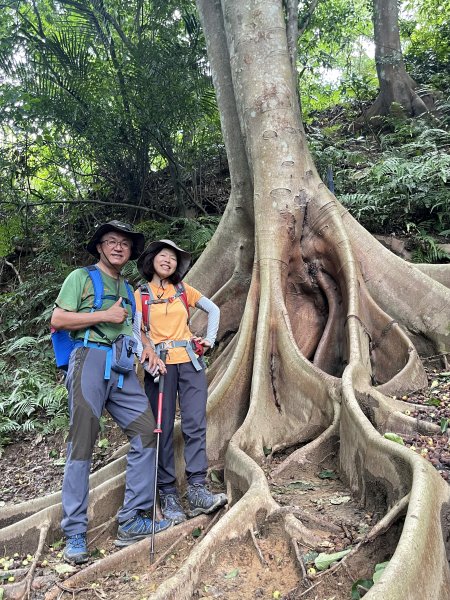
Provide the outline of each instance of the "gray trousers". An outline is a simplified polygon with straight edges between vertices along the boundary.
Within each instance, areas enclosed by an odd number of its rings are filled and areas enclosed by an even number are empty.
[[[66,383],[69,399],[70,421],[66,463],[62,491],[63,516],[61,525],[66,536],[87,532],[87,515],[89,484],[89,475],[93,449],[99,430],[99,420],[105,408],[129,439],[130,447],[127,457],[125,492],[123,505],[118,514],[118,521],[123,522],[134,516],[140,511],[150,511],[153,505],[153,493],[155,469],[155,421],[146,396],[134,372],[125,375],[122,389],[117,388],[118,374],[112,371],[110,380],[104,380],[106,353],[103,349],[81,347],[73,351],[70,359]]]
[[[167,365],[167,373],[165,377],[162,418],[162,430],[160,441],[158,472],[158,488],[163,493],[172,493],[176,491],[175,463],[174,459],[173,436],[177,394],[178,394],[181,417],[181,427],[185,445],[184,452],[187,479],[189,484],[200,483],[205,483],[207,468],[206,443],[206,419],[207,385],[205,371],[196,371],[191,362]],[[145,390],[150,401],[154,415],[157,416],[158,385],[154,383],[153,378],[145,373]]]

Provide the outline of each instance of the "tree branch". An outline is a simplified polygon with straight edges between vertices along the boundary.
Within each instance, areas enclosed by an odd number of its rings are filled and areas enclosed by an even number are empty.
[[[136,205],[136,204],[116,202],[113,203],[99,200],[81,200],[77,201],[63,200],[53,200],[51,201],[46,201],[31,203],[18,207],[19,210],[31,207],[55,204],[65,204],[74,206],[78,206],[84,204],[96,204],[114,207],[121,207],[130,208],[143,211],[152,214],[156,215],[164,219],[171,220],[175,220],[176,218],[151,208]],[[0,201],[0,205],[10,205],[17,206],[17,203],[10,201]]]
[[[302,23],[301,27],[298,30],[298,38],[300,38],[308,27],[316,8],[318,4],[318,0],[312,0],[311,4],[308,11],[304,17]]]

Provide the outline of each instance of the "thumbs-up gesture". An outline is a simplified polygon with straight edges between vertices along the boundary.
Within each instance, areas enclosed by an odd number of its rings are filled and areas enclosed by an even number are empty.
[[[120,297],[115,303],[115,304],[105,311],[105,322],[120,324],[124,322],[128,316],[127,310],[123,308],[122,303],[122,298]]]

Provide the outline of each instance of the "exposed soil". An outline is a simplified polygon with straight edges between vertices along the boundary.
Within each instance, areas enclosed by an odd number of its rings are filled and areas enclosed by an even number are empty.
[[[288,482],[271,479],[271,472],[294,448],[269,456],[263,467],[270,483],[273,496],[281,507],[294,507],[294,515],[320,540],[311,546],[293,542],[286,533],[283,513],[268,521],[257,531],[245,533],[243,539],[225,543],[211,558],[203,570],[194,597],[225,600],[282,599],[349,600],[352,588],[358,580],[371,580],[376,566],[390,559],[390,549],[394,547],[401,531],[402,519],[372,542],[366,543],[364,538],[383,515],[364,510],[352,497],[344,481],[339,478],[335,456],[331,455],[318,466],[303,468]],[[73,574],[95,565],[103,557],[115,554],[125,556],[107,576],[89,578],[88,582],[76,588],[75,597],[83,599],[137,600],[150,597],[162,582],[180,567],[207,526],[204,516],[201,524],[196,520],[175,528],[166,541],[156,544],[156,561],[172,543],[177,542],[156,569],[150,570],[150,561],[147,553],[135,560],[126,559],[128,549],[118,550],[114,545],[116,526],[114,522],[105,523],[105,528],[89,533],[91,557],[87,566],[79,567],[66,566],[62,559],[63,540],[45,549],[38,560],[31,597],[35,600],[44,600],[48,591],[56,585],[60,586],[60,598],[72,596],[73,592],[64,590],[65,583]],[[15,503],[60,489],[62,480],[65,442],[62,435],[19,438],[13,445],[7,447],[2,458],[2,477],[0,499],[2,505]],[[405,444],[432,462],[446,480],[450,471],[450,449],[447,431],[450,414],[450,372],[429,369],[429,389],[402,399],[412,403],[410,415],[435,422],[441,426],[442,433],[431,436],[404,437]],[[94,453],[93,470],[105,465],[125,439],[121,431],[107,418]],[[26,554],[0,558],[0,585],[4,584],[7,600],[9,583],[20,581],[25,575],[34,557]],[[320,571],[316,562],[319,553],[329,554],[353,549],[359,545],[358,552],[342,559],[326,570]],[[212,486],[216,491],[223,489],[214,471]]]
[[[64,433],[48,435],[34,435],[18,434],[15,443],[5,447],[1,458],[2,474],[0,485],[0,508],[6,504],[16,504],[35,497],[52,493],[61,489],[65,460],[65,453],[66,445]],[[107,464],[116,450],[126,442],[126,437],[108,416],[101,423],[101,430],[94,450],[91,471],[95,471]]]

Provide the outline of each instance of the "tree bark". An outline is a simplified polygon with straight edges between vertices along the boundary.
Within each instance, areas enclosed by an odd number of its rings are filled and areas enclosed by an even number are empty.
[[[373,0],[373,15],[375,50],[375,59],[380,91],[378,96],[371,108],[367,111],[366,118],[370,118],[379,115],[390,115],[394,110],[393,103],[397,104],[404,113],[410,116],[417,116],[429,110],[433,105],[433,100],[431,94],[420,97],[416,91],[417,85],[406,71],[401,47],[398,20],[398,3],[394,0]]]

